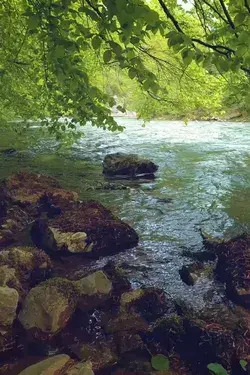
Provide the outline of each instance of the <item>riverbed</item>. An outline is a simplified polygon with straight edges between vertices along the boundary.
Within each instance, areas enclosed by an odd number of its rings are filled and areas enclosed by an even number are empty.
[[[81,199],[96,199],[113,210],[115,214],[135,228],[140,237],[140,243],[137,248],[93,262],[88,262],[88,269],[103,265],[110,260],[122,265],[126,273],[135,286],[149,285],[161,287],[173,298],[183,300],[195,308],[202,308],[206,304],[216,304],[225,300],[224,286],[213,279],[202,278],[193,286],[188,286],[180,279],[179,268],[193,261],[181,254],[186,250],[196,252],[204,249],[201,232],[213,237],[230,238],[245,231],[249,232],[250,220],[250,123],[190,122],[186,125],[182,122],[174,121],[152,121],[144,127],[140,120],[120,118],[118,122],[127,128],[122,133],[112,133],[87,125],[79,142],[69,149],[62,149],[54,138],[39,134],[35,125],[22,140],[6,131],[1,132],[0,149],[15,148],[19,152],[6,154],[0,153],[0,175],[1,179],[18,170],[25,169],[54,176],[66,187],[79,192]],[[129,187],[125,190],[105,190],[100,187],[106,181],[102,174],[102,161],[106,154],[114,152],[135,153],[142,157],[147,157],[159,165],[155,180],[140,180],[117,181]],[[80,276],[86,272],[80,262],[75,263],[68,259],[68,272]]]

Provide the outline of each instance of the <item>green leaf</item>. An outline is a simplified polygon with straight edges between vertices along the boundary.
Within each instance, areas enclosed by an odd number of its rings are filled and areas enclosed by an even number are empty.
[[[36,29],[39,25],[40,21],[38,16],[37,15],[33,15],[31,16],[30,16],[28,20],[27,21],[27,22],[29,29]]]
[[[60,58],[64,56],[65,54],[65,48],[61,45],[57,45],[55,49],[55,57]]]
[[[244,371],[247,371],[247,367],[248,363],[246,360],[240,360],[240,365]]]
[[[186,49],[182,52],[183,63],[184,61],[185,66],[191,65],[190,64],[194,58],[195,54],[194,51]]]
[[[137,70],[133,68],[130,68],[128,72],[129,77],[132,79],[134,79],[137,75]]]
[[[217,375],[229,375],[228,373],[223,366],[217,363],[212,363],[207,366],[207,367],[212,374]]]
[[[229,63],[226,59],[222,58],[217,58],[215,62],[215,63],[217,67],[220,72],[228,72],[230,67],[229,64]]]
[[[238,26],[242,24],[244,21],[246,17],[246,13],[238,13],[235,17],[234,19],[234,23]]]
[[[139,44],[140,40],[138,37],[133,36],[130,38],[130,42],[135,45]]]
[[[240,45],[237,47],[236,54],[237,57],[241,57],[247,52],[248,48],[245,44],[241,44],[243,45]]]
[[[112,41],[111,40],[110,45],[116,55],[119,56],[122,54],[123,50],[120,44],[119,44],[115,42]]]
[[[151,87],[153,82],[149,79],[148,78],[145,82],[144,80],[143,86],[144,90],[148,91]]]
[[[127,54],[127,58],[130,60],[134,58],[135,57],[135,53],[132,49],[130,50],[129,50]]]
[[[154,356],[151,359],[151,364],[154,369],[158,371],[168,371],[169,369],[169,359],[165,356],[161,354]]]
[[[92,39],[91,44],[92,42],[92,46],[95,50],[99,49],[102,43],[102,39],[98,36],[96,36]]]
[[[107,63],[111,61],[112,57],[112,51],[110,50],[106,50],[103,55],[103,59],[105,63]]]

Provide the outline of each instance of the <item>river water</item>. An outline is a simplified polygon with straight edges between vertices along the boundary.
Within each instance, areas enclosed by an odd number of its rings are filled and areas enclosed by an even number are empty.
[[[118,122],[127,127],[123,133],[112,133],[88,126],[83,128],[84,134],[79,143],[69,151],[58,149],[58,144],[54,139],[38,135],[35,126],[23,142],[3,131],[0,140],[0,149],[16,147],[20,152],[9,155],[0,154],[0,177],[3,178],[20,169],[26,169],[51,175],[59,179],[63,186],[78,191],[82,199],[96,199],[112,209],[121,218],[133,226],[140,236],[140,243],[137,248],[92,263],[87,266],[96,268],[111,259],[122,265],[134,285],[152,285],[164,288],[171,297],[181,299],[198,308],[208,304],[220,303],[225,298],[223,286],[213,280],[201,279],[192,287],[186,285],[180,280],[179,269],[185,264],[193,262],[182,255],[183,250],[198,251],[203,249],[201,230],[214,237],[229,238],[244,231],[248,231],[250,223],[250,123],[189,122],[187,126],[182,122],[154,121],[143,127],[139,120],[121,118]],[[152,160],[160,166],[155,180],[147,181],[130,180],[126,182],[130,189],[111,191],[94,189],[105,181],[102,175],[102,161],[105,155],[114,152],[134,153]],[[74,269],[75,274],[81,275],[82,267],[79,263]]]

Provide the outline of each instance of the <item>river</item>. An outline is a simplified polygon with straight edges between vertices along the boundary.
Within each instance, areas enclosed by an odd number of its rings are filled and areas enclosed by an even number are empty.
[[[137,248],[89,264],[88,267],[96,268],[111,259],[124,266],[126,273],[135,286],[152,285],[163,288],[173,298],[180,298],[196,308],[202,307],[206,304],[220,303],[224,298],[224,286],[213,280],[201,279],[192,288],[183,283],[179,275],[179,268],[193,261],[181,255],[184,250],[199,251],[203,249],[201,230],[214,237],[229,238],[244,231],[248,231],[250,222],[250,123],[192,122],[185,126],[183,122],[173,121],[153,121],[144,127],[141,121],[122,118],[117,121],[127,127],[123,133],[112,133],[88,126],[83,128],[84,134],[79,143],[70,150],[58,149],[58,144],[54,139],[39,135],[35,126],[23,142],[12,136],[7,131],[2,131],[0,142],[0,149],[16,147],[20,152],[8,155],[0,154],[0,176],[3,178],[20,169],[26,169],[54,176],[66,187],[80,192],[81,199],[96,199],[112,209],[121,218],[133,226],[140,236],[140,243]],[[102,160],[106,154],[120,151],[135,154],[149,158],[160,166],[155,180],[145,181],[132,180],[126,182],[130,189],[113,191],[93,189],[105,180],[102,174]],[[77,264],[72,272],[81,276],[81,265]]]

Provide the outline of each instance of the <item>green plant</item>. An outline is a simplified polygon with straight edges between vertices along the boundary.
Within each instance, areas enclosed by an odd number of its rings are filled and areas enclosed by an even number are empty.
[[[248,363],[246,360],[240,360],[240,365],[244,371],[247,371],[247,367]]]
[[[214,375],[229,375],[227,371],[225,370],[223,366],[217,363],[212,363],[207,366],[210,372]]]
[[[152,356],[151,361],[152,366],[155,370],[160,371],[168,371],[169,369],[169,360],[165,355],[159,354],[155,356]]]

